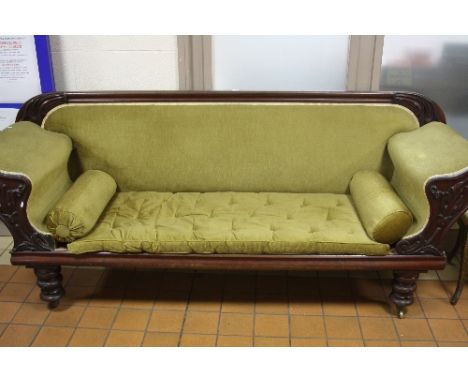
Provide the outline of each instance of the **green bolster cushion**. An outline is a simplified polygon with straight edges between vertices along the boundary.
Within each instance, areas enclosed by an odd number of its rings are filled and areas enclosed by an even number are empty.
[[[414,217],[395,192],[387,180],[378,171],[358,171],[353,177],[350,183],[350,190],[356,209],[364,227],[370,238],[378,242],[388,244],[394,243],[403,237],[410,227]]]
[[[50,231],[58,241],[65,242],[71,242],[78,238],[82,237],[92,230],[98,219],[113,196],[116,191],[116,182],[111,176],[104,172],[97,170],[88,170],[79,177],[49,213],[46,220],[47,226]]]

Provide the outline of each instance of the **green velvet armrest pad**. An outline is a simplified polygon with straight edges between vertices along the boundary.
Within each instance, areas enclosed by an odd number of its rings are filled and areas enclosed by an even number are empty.
[[[356,208],[363,225],[370,237],[376,241],[382,243],[391,244],[402,238],[412,224],[413,216],[397,195],[387,180],[379,173],[375,171],[359,171],[353,177],[350,183],[350,191]]]
[[[428,180],[435,176],[455,174],[468,169],[468,141],[462,136],[445,124],[438,122],[432,122],[414,131],[396,134],[389,140],[388,150],[394,166],[394,171],[391,183],[404,203],[410,208],[416,221],[408,232],[407,236],[416,234],[424,228],[429,218],[429,204],[425,192],[425,186]]]
[[[72,186],[63,196],[57,204],[50,212],[47,218],[47,227],[57,240],[63,242],[71,242],[76,239],[84,236],[91,231],[108,203],[116,192],[116,184],[114,179],[110,175],[98,170],[88,170],[78,178]]]
[[[32,122],[18,122],[0,132],[0,173],[5,175],[14,174],[22,175],[28,178],[33,186],[27,204],[27,215],[30,223],[40,232],[49,233],[45,224],[46,215],[59,199],[71,185],[67,166],[72,147],[71,139],[65,134],[47,131]]]

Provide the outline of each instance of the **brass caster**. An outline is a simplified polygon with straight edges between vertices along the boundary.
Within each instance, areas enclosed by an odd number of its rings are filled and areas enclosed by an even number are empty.
[[[399,309],[398,312],[398,317],[399,319],[403,319],[405,317],[405,313],[403,309]]]

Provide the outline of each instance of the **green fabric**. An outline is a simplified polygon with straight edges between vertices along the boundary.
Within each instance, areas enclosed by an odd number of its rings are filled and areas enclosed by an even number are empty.
[[[197,193],[121,192],[116,195],[103,213],[93,231],[86,236],[67,245],[69,251],[77,254],[91,251],[170,253],[202,253],[260,254],[299,253],[343,253],[381,255],[388,254],[389,246],[370,240],[364,230],[348,195],[329,194],[265,193],[242,193],[231,192]]]
[[[415,221],[409,231],[407,236],[415,234],[423,229],[428,219],[429,213],[429,206],[425,191],[425,184],[432,176],[448,174],[468,169],[468,141],[444,123],[432,122],[413,132],[397,134],[389,140],[388,149],[394,165],[394,172],[391,183],[403,201],[412,211]]]
[[[353,176],[350,185],[351,196],[363,225],[370,237],[377,242],[391,244],[401,239],[411,226],[413,218],[410,212],[400,199],[386,179],[382,175],[375,171],[368,171],[360,171]]]
[[[43,130],[36,124],[29,122],[19,122],[0,132],[0,173],[15,173],[25,175],[32,182],[32,191],[27,204],[27,213],[30,223],[38,230],[42,232],[48,232],[44,220],[47,214],[57,201],[65,192],[69,188],[71,183],[68,175],[67,164],[72,147],[70,138],[65,135]]]
[[[116,184],[113,178],[101,171],[97,170],[88,170],[78,178],[50,212],[47,218],[47,227],[57,240],[63,242],[70,242],[85,235],[91,231],[103,211],[116,191]]]
[[[301,192],[346,193],[352,175],[362,169],[376,170],[390,176],[392,168],[385,149],[389,137],[399,132],[410,131],[419,127],[418,121],[408,109],[395,105],[317,104],[246,104],[187,104],[72,104],[59,107],[50,112],[43,125],[45,129],[65,133],[72,138],[82,170],[98,169],[112,175],[121,191],[200,192],[225,191],[256,192]]]

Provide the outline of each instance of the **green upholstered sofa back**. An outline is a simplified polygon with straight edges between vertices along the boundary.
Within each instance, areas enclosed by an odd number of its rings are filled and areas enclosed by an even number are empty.
[[[53,109],[43,121],[43,127],[48,130],[64,133],[72,138],[80,171],[94,169],[103,171],[115,178],[120,191],[230,191],[311,192],[346,193],[351,178],[357,170],[376,170],[390,176],[392,169],[386,150],[387,141],[394,134],[419,128],[419,124],[415,116],[402,106],[384,104],[311,104],[279,103],[140,103],[116,104],[68,104]]]

